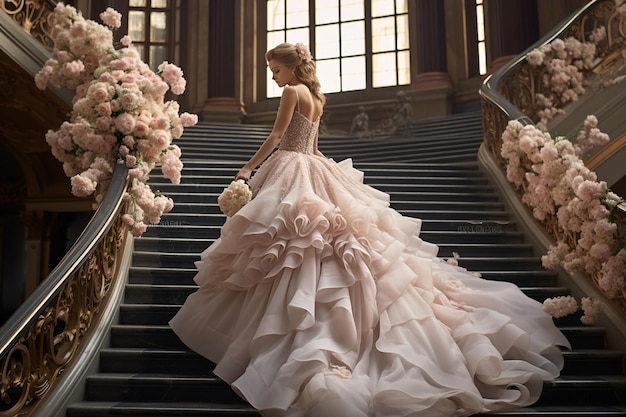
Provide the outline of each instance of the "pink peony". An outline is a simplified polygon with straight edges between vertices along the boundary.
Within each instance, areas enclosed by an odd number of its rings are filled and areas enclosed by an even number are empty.
[[[181,171],[183,167],[183,163],[179,159],[181,155],[180,148],[175,145],[168,149],[166,153],[162,155],[160,160],[162,172],[165,178],[169,179],[173,184],[179,184],[181,177]]]
[[[575,299],[571,296],[557,296],[559,297],[549,298],[543,301],[543,309],[549,314],[553,317],[558,318],[566,316],[572,314],[578,310],[578,305]]]
[[[110,27],[116,29],[121,27],[122,15],[114,9],[109,6],[104,12],[100,13],[100,17],[105,24]]]
[[[580,320],[584,324],[592,325],[596,323],[599,317],[600,313],[600,308],[601,304],[600,300],[594,299],[587,297],[583,297],[581,300],[581,306],[584,313]]]
[[[180,115],[180,121],[183,127],[187,127],[196,125],[198,121],[198,117],[196,114],[192,114],[185,112]]]
[[[128,113],[122,113],[116,117],[114,122],[116,129],[120,131],[123,135],[128,135],[134,132],[135,126],[135,117]]]
[[[76,175],[71,178],[72,194],[79,197],[85,197],[93,194],[96,190],[97,182],[90,178],[86,176],[82,175]]]

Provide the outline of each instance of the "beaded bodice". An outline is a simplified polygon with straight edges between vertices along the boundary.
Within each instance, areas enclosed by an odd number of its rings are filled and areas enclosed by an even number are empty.
[[[319,117],[313,122],[308,119],[298,111],[295,111],[293,116],[281,140],[279,150],[292,151],[309,154],[313,152],[314,139],[319,125]]]
[[[281,139],[279,149],[285,151],[291,151],[309,154],[313,153],[314,143],[319,125],[320,118],[319,115],[315,121],[310,120],[300,112],[299,103],[299,97],[297,88],[295,89],[296,97],[296,108],[289,124]]]

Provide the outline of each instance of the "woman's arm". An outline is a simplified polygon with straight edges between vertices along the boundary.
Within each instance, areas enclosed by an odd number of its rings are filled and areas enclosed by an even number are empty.
[[[234,179],[242,179],[247,180],[251,177],[251,172],[267,158],[280,142],[281,139],[291,120],[296,104],[297,98],[297,94],[294,87],[286,86],[284,90],[281,98],[279,107],[272,131],[257,151],[237,174]]]

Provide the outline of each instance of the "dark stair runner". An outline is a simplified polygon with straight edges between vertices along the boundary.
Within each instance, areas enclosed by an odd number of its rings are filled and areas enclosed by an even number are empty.
[[[176,201],[174,210],[137,240],[124,301],[119,310],[119,323],[112,327],[109,347],[100,352],[99,372],[89,377],[86,383],[84,400],[68,407],[67,417],[123,416],[259,416],[212,373],[212,364],[187,349],[166,325],[195,287],[192,279],[195,274],[194,262],[202,251],[215,240],[225,219],[217,207],[216,198],[269,132],[268,127],[234,125],[200,124],[188,129],[178,143],[183,151],[184,171],[181,185],[173,185],[154,174],[151,185]],[[439,245],[441,258],[451,258],[456,251],[460,256],[459,264],[489,279],[512,281],[537,300],[568,293],[568,288],[557,287],[555,274],[545,270],[486,178],[477,167],[476,152],[482,140],[481,113],[469,113],[415,123],[412,139],[362,140],[354,138],[324,136],[320,138],[320,150],[336,159],[353,158],[355,167],[364,171],[366,183],[391,194],[393,207],[404,214],[423,219],[422,238]],[[573,351],[565,353],[564,374],[553,384],[547,384],[539,402],[532,407],[488,415],[503,416],[626,416],[626,378],[622,372],[622,353],[606,349],[603,328],[581,325],[577,315],[556,321],[573,345]]]

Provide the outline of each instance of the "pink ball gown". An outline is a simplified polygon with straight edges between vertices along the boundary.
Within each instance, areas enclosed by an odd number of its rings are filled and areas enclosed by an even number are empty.
[[[199,287],[169,324],[187,346],[217,364],[214,372],[264,416],[359,417],[458,416],[528,405],[538,400],[543,382],[557,377],[564,362],[560,348],[570,346],[539,303],[527,297],[514,284],[485,280],[462,268],[451,265],[437,258],[438,247],[420,239],[420,220],[403,216],[389,206],[389,195],[363,184],[363,176],[348,160],[337,163],[312,153],[320,119],[313,122],[296,111],[277,151],[268,158],[250,181],[255,198],[224,223],[220,238],[200,255],[195,281]]]

